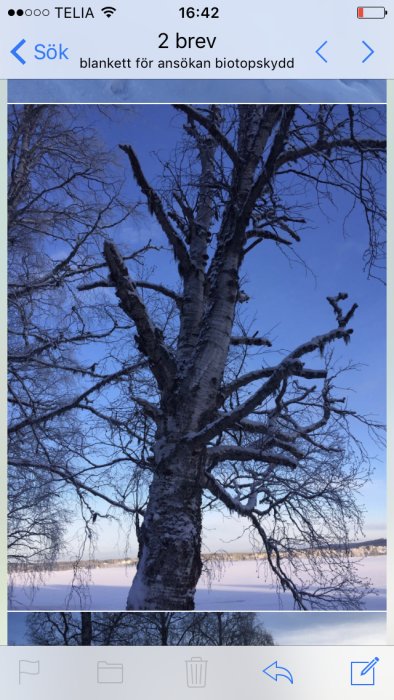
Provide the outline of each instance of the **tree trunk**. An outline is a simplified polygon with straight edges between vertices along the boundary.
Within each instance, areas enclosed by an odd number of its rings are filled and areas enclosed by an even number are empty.
[[[218,631],[218,646],[222,646],[223,644],[223,621],[222,619],[223,615],[222,611],[217,613]]]
[[[201,553],[201,509],[202,491],[200,473],[200,457],[188,453],[187,448],[183,448],[181,456],[179,444],[174,441],[172,445],[160,443],[155,450],[156,455],[161,455],[150,489],[149,500],[140,535],[140,549],[137,571],[127,599],[127,610],[194,610],[194,598],[196,586],[202,570]]]
[[[92,612],[81,612],[81,646],[92,646],[92,639],[93,635],[92,630]]]
[[[160,614],[160,638],[161,646],[168,646],[169,627],[168,618],[167,614],[163,612],[161,613]]]

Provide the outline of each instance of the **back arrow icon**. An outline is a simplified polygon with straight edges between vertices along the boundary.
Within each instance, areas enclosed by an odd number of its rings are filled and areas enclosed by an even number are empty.
[[[290,671],[286,668],[278,666],[278,662],[276,661],[270,665],[264,669],[263,668],[263,672],[269,677],[277,682],[279,677],[285,677],[292,685],[294,682],[293,677]]]
[[[23,64],[21,65],[25,65],[26,62],[24,58],[18,54],[19,49],[21,49],[24,43],[25,45],[26,43],[26,39],[22,39],[12,50],[11,48],[10,54],[11,52],[15,59],[16,58],[18,62]]]
[[[365,58],[363,59],[362,63],[365,63],[375,52],[367,43],[366,41],[362,41],[362,42],[366,47],[369,51],[369,52]]]
[[[315,53],[326,63],[328,63],[328,61],[320,52],[323,47],[329,42],[326,40],[316,49]]]
[[[26,62],[24,58],[18,54],[18,50],[26,43],[26,39],[22,39],[10,52],[23,66]]]

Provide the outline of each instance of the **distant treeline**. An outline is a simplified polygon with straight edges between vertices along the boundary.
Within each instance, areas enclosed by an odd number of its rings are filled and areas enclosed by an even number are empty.
[[[367,541],[356,543],[352,543],[347,547],[341,544],[331,546],[330,549],[341,549],[345,550],[352,556],[378,556],[387,554],[387,541],[384,537],[380,539]],[[202,556],[203,561],[222,564],[241,561],[260,560],[266,559],[266,553],[240,552],[229,553],[225,552],[208,553]],[[134,566],[138,563],[136,558],[127,558],[117,559],[96,560],[88,560],[79,562],[81,567],[90,568],[107,568],[118,566]],[[9,564],[8,568],[9,572],[25,571],[48,571],[48,565],[37,562],[30,562],[28,566],[15,563]],[[52,571],[63,571],[75,568],[75,561],[70,560],[55,562],[51,568]],[[303,549],[293,554],[303,555],[307,550]]]

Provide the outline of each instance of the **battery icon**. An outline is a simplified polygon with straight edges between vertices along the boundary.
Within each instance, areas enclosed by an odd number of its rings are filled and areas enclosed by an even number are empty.
[[[387,10],[382,6],[358,6],[357,9],[357,19],[384,19],[387,14]]]

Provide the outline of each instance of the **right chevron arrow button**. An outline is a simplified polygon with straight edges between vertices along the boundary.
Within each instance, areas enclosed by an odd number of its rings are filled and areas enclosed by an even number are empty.
[[[363,40],[362,43],[368,50],[368,53],[362,61],[362,63],[364,63],[370,59],[371,57],[375,52],[372,48],[367,42]]]

